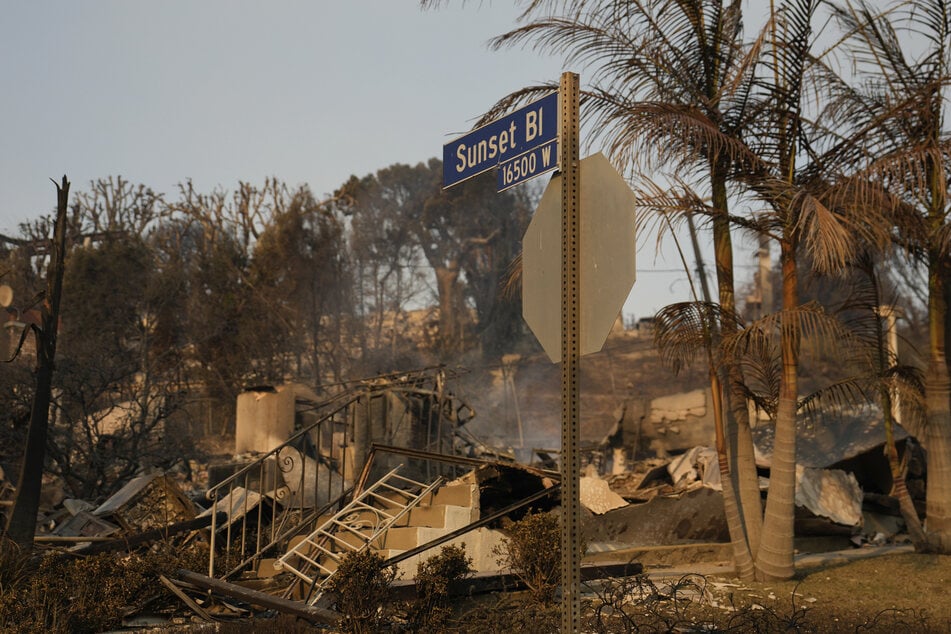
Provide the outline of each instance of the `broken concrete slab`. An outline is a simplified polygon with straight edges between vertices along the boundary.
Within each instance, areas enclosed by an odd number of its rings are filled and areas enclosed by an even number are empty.
[[[76,515],[82,511],[86,511],[91,512],[96,508],[95,505],[87,501],[73,498],[66,498],[62,503],[64,508],[72,515]]]
[[[596,477],[581,477],[580,482],[580,503],[587,509],[598,516],[610,511],[627,505],[628,503],[623,497],[612,491],[608,483],[600,478]]]
[[[83,510],[81,510],[64,520],[52,531],[50,535],[61,537],[107,537],[120,531],[121,527]]]

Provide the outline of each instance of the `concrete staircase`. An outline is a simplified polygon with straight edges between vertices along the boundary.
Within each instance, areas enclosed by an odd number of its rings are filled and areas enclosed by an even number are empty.
[[[460,529],[480,518],[478,485],[463,481],[454,481],[422,496],[419,501],[376,538],[370,539],[368,535],[346,530],[336,532],[332,545],[325,543],[324,548],[342,555],[365,546],[377,552],[387,559]],[[444,545],[465,545],[466,554],[473,559],[473,567],[480,572],[496,572],[498,567],[493,549],[501,543],[502,533],[493,529],[479,528],[454,539]],[[335,571],[339,557],[323,555],[319,556],[305,543],[309,536],[301,535],[291,539],[287,549],[287,554],[296,553],[320,562],[314,569],[324,576]],[[418,564],[439,553],[441,545],[400,562],[397,567],[402,579],[414,579]],[[259,576],[273,575],[280,571],[274,568],[274,560],[264,560],[259,569]],[[349,525],[359,528],[359,518],[351,514]],[[296,566],[295,558],[285,555],[283,563]],[[394,506],[402,505],[404,500],[394,501]],[[322,524],[330,518],[321,518],[317,525]]]
[[[435,491],[429,498],[425,498],[402,519],[387,531],[381,543],[374,548],[384,557],[388,558],[401,554],[464,527],[480,518],[478,485],[463,481],[456,481],[444,485]],[[480,572],[498,571],[497,558],[492,549],[501,543],[502,533],[493,529],[479,528],[458,537],[443,545],[465,546],[466,555],[473,559],[473,568]],[[403,579],[413,579],[416,575],[418,564],[437,554],[442,545],[404,560],[396,565]]]
[[[362,551],[382,543],[388,530],[407,516],[424,498],[431,499],[433,491],[442,484],[442,477],[428,484],[399,475],[401,464],[363,491],[345,507],[329,518],[320,518],[314,531],[291,542],[287,551],[273,563],[274,567],[288,571],[297,577],[302,588],[312,604],[319,599],[328,580],[337,572],[340,562],[349,554]]]

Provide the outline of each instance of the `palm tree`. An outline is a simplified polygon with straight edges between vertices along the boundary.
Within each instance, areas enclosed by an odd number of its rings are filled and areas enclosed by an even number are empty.
[[[745,331],[748,341],[754,332],[778,333],[781,358],[775,409],[776,434],[770,491],[764,517],[758,513],[759,493],[752,465],[752,441],[748,444],[749,471],[734,479],[744,467],[740,428],[747,416],[741,374],[734,364],[727,376],[734,423],[718,434],[730,475],[724,489],[738,482],[741,495],[724,495],[740,575],[754,570],[758,578],[789,578],[792,574],[796,418],[799,407],[797,376],[801,322],[816,321],[816,312],[798,307],[797,254],[804,248],[819,267],[829,270],[845,265],[854,241],[844,217],[863,203],[862,192],[851,181],[833,176],[835,161],[849,152],[818,152],[828,131],[819,129],[804,114],[802,104],[810,73],[817,67],[811,55],[812,20],[819,0],[790,0],[778,9],[772,7],[768,24],[750,46],[740,50],[740,4],[706,0],[559,2],[529,1],[525,18],[537,11],[542,17],[495,39],[494,46],[531,43],[536,49],[564,55],[567,63],[588,67],[591,87],[582,93],[582,108],[593,134],[591,142],[605,141],[613,160],[633,172],[639,155],[656,156],[647,166],[660,163],[689,174],[703,174],[709,181],[712,202],[706,209],[714,227],[720,304],[718,310],[689,308],[702,322],[697,339],[711,346],[739,321],[721,318],[728,312],[735,315],[729,223],[737,222],[779,242],[783,275],[783,310]],[[754,219],[729,215],[727,185],[731,183],[759,200],[766,210]],[[485,120],[555,88],[552,84],[519,90],[497,103]],[[742,507],[742,514],[731,512],[731,503]],[[552,17],[555,9],[563,9],[564,17]],[[697,211],[697,205],[689,204],[686,213]],[[717,376],[710,378],[718,395]],[[762,520],[762,538],[755,532]]]
[[[816,128],[803,113],[803,99],[814,64],[811,55],[812,22],[818,0],[791,0],[772,12],[766,28],[741,55],[739,47],[739,3],[673,1],[652,3],[636,2],[577,3],[568,18],[544,18],[498,38],[495,45],[533,40],[536,47],[566,54],[569,62],[594,64],[593,88],[585,92],[583,102],[595,130],[601,130],[615,159],[630,164],[640,150],[649,150],[673,168],[695,171],[700,164],[709,180],[720,299],[719,314],[735,313],[729,223],[736,220],[779,243],[783,279],[782,312],[755,326],[778,331],[781,363],[775,412],[776,433],[770,490],[759,539],[758,491],[755,473],[738,478],[741,495],[735,499],[727,489],[724,497],[740,574],[748,574],[743,541],[759,578],[788,578],[792,573],[796,417],[799,408],[797,375],[801,320],[815,320],[815,312],[799,310],[796,256],[801,248],[808,250],[817,266],[830,270],[845,265],[853,240],[836,211],[847,212],[849,183],[830,178],[832,167],[819,159],[816,140],[809,135]],[[727,381],[734,423],[722,437],[725,453],[736,460],[748,431],[742,374],[736,364],[728,364]],[[759,218],[740,219],[728,214],[727,185],[731,180],[753,194],[767,209]],[[735,332],[736,319],[719,319],[720,334],[707,325],[709,343]],[[730,514],[731,498],[741,501],[743,525],[737,530],[738,516]],[[732,479],[740,461],[724,464]]]
[[[720,336],[732,334],[737,324],[727,184],[734,155],[734,138],[744,119],[747,87],[758,49],[742,50],[740,1],[736,0],[679,0],[589,3],[582,0],[564,7],[564,17],[552,16],[549,11],[556,3],[530,2],[526,16],[537,10],[541,17],[495,39],[493,47],[531,43],[537,49],[564,55],[568,64],[580,64],[592,71],[589,89],[582,91],[582,109],[592,133],[588,144],[606,144],[615,163],[633,173],[641,163],[647,168],[656,162],[650,158],[673,169],[705,174],[712,203],[701,208],[685,202],[675,206],[679,216],[692,225],[694,213],[701,213],[711,220],[715,249],[720,309],[701,313],[711,318],[716,314],[728,315],[722,322],[715,320],[706,325],[706,344],[715,347]],[[746,403],[739,393],[743,378],[736,367],[724,369],[723,376],[710,375],[717,404],[721,402],[720,384],[729,385],[727,407],[717,407],[717,443],[724,480],[724,499],[737,566],[742,577],[752,577],[752,554],[758,546],[761,520],[760,498]],[[547,85],[528,88],[504,98],[485,118],[490,118],[522,99],[529,99],[553,88]]]
[[[834,13],[847,32],[846,46],[856,68],[857,85],[842,89],[839,102],[843,121],[850,124],[845,133],[866,135],[866,154],[855,156],[857,169],[867,178],[876,179],[901,197],[907,212],[899,219],[899,241],[926,267],[928,283],[928,366],[925,376],[926,418],[923,441],[928,452],[927,529],[929,546],[946,553],[951,552],[951,382],[949,375],[946,334],[950,319],[947,296],[951,287],[951,248],[947,186],[951,172],[948,160],[951,151],[950,138],[945,129],[944,110],[949,104],[946,91],[951,77],[951,7],[942,0],[921,0],[895,3],[882,12],[862,0],[847,0],[837,6]],[[901,33],[912,33],[914,46],[925,46],[923,53],[913,57]]]
[[[793,571],[793,519],[796,474],[796,421],[800,407],[798,375],[800,344],[804,331],[829,331],[835,327],[822,313],[809,306],[800,306],[798,273],[800,254],[804,254],[819,273],[844,269],[861,238],[872,245],[881,241],[876,215],[868,211],[869,204],[882,200],[878,189],[844,176],[841,169],[842,156],[849,156],[853,139],[835,139],[822,125],[818,106],[812,119],[807,103],[821,104],[822,92],[829,86],[828,71],[812,53],[813,41],[812,23],[820,0],[788,0],[778,8],[771,2],[769,20],[764,30],[764,48],[751,97],[753,117],[742,141],[749,152],[734,165],[733,179],[747,187],[766,207],[755,223],[761,235],[769,236],[779,244],[782,285],[780,313],[762,319],[737,336],[740,341],[756,341],[777,332],[780,364],[774,415],[775,433],[769,491],[763,521],[763,536],[755,556],[756,577],[762,580],[791,578]]]

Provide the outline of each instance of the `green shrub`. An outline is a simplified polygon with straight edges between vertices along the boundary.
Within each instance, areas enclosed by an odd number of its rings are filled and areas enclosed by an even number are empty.
[[[444,546],[437,555],[432,556],[427,560],[419,563],[415,580],[417,595],[417,600],[409,611],[409,621],[413,631],[426,632],[439,631],[445,624],[452,613],[449,592],[450,585],[473,574],[472,559],[466,555],[464,543],[461,547],[452,545]]]
[[[343,558],[335,574],[330,578],[326,590],[334,597],[334,608],[344,616],[339,625],[344,632],[367,634],[379,632],[388,620],[392,608],[388,601],[389,586],[398,577],[395,567],[384,565],[384,558],[378,553],[367,550],[351,553]]]

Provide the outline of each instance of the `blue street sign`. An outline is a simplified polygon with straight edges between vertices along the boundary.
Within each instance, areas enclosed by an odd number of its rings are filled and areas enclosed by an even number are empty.
[[[444,145],[443,160],[443,187],[447,188],[495,167],[504,165],[509,171],[509,177],[499,176],[499,191],[557,167],[558,109],[558,93],[554,92],[542,98]],[[542,168],[542,147],[548,147],[546,158],[552,162],[548,167]]]

